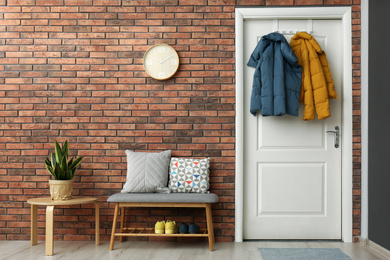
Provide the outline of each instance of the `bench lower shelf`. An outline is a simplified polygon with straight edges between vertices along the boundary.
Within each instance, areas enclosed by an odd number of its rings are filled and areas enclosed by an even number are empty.
[[[115,237],[119,237],[121,242],[123,241],[123,237],[137,237],[135,236],[144,237],[204,237],[208,238],[209,246],[210,251],[213,251],[214,237],[213,225],[211,207],[211,203],[197,203],[199,202],[191,203],[188,202],[184,203],[158,202],[115,202],[115,209],[113,221],[111,237],[110,244],[110,250],[114,250],[114,245]],[[204,208],[205,212],[207,225],[207,229],[201,229],[198,233],[194,234],[156,234],[153,228],[130,228],[124,226],[125,218],[125,209],[129,207],[172,207],[176,208],[180,207],[195,208]],[[119,233],[116,231],[117,227],[118,217],[121,208],[121,213]]]
[[[174,234],[158,234],[154,233],[154,228],[123,228],[123,232],[124,231],[128,233],[115,233],[115,236],[153,236],[172,237],[207,237],[209,236],[206,229],[201,229],[198,233],[194,234],[182,234],[178,233]]]

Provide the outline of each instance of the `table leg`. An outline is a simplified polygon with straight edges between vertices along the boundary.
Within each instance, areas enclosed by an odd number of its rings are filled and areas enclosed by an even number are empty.
[[[53,255],[53,250],[54,246],[53,241],[54,236],[53,232],[54,212],[54,206],[47,206],[46,211],[46,235],[45,240],[46,238],[45,247],[46,248],[45,251],[46,255]]]
[[[37,210],[38,206],[36,205],[31,204],[31,244],[32,246],[37,244]]]
[[[98,203],[95,203],[95,237],[96,245],[99,245],[100,243],[100,218],[99,207]]]

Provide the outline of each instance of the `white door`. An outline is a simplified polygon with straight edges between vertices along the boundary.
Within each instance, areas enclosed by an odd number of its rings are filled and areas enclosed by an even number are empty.
[[[342,46],[342,24],[341,20],[302,20],[279,20],[279,29],[287,31],[292,30],[306,30],[308,23],[311,23],[313,35],[326,53],[338,96],[337,100],[330,100],[331,117],[324,120],[302,121],[303,104],[300,105],[299,118],[287,115],[280,117],[263,117],[259,114],[255,117],[249,113],[250,98],[254,69],[248,66],[244,66],[244,219],[243,223],[244,231],[244,239],[341,239],[341,147],[335,148],[335,135],[325,131],[332,131],[337,126],[341,127],[342,109],[343,50]],[[264,35],[274,31],[275,21],[271,20],[249,20],[244,20],[244,62],[246,63],[260,38]],[[293,34],[286,33],[285,37],[289,42]],[[342,129],[340,129],[340,145]]]

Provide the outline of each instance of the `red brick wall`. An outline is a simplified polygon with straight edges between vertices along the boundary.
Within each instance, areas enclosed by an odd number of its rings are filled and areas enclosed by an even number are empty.
[[[48,183],[49,175],[44,168],[44,158],[52,151],[54,140],[69,141],[72,155],[85,156],[74,182],[74,195],[97,196],[101,206],[101,235],[103,240],[109,239],[113,211],[112,206],[105,202],[108,196],[120,190],[125,180],[126,172],[125,149],[152,151],[171,149],[173,156],[192,157],[211,157],[211,190],[220,196],[220,201],[213,209],[217,241],[233,241],[234,237],[235,103],[234,10],[236,6],[309,6],[352,5],[353,13],[354,165],[354,236],[360,235],[360,0],[195,0],[0,0],[0,236],[0,240],[30,239],[30,210],[26,199],[49,194]],[[94,240],[94,223],[92,206],[56,208],[55,239],[72,240]],[[143,70],[142,60],[145,49],[156,43],[171,44],[179,53],[181,65],[175,77],[162,82],[151,79]],[[204,212],[193,210],[138,209],[132,211],[133,216],[127,218],[141,226],[152,226],[156,220],[171,218],[179,222],[203,222]],[[39,208],[38,239],[44,239],[44,208]]]

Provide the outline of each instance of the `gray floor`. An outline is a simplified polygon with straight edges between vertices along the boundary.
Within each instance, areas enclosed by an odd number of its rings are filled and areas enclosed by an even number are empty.
[[[126,241],[122,243],[116,242],[115,247],[113,251],[109,251],[109,242],[103,241],[100,246],[96,246],[93,241],[54,241],[54,256],[44,256],[45,250],[45,245],[44,241],[38,241],[38,245],[30,246],[30,241],[0,241],[0,259],[5,259],[9,260],[48,259],[52,260],[61,259],[66,259],[79,260],[86,259],[90,260],[99,259],[110,259],[161,260],[167,259],[172,260],[178,259],[189,260],[223,260],[234,259],[241,260],[262,259],[257,248],[338,248],[346,254],[353,260],[367,260],[388,259],[365,247],[363,247],[356,243],[328,242],[270,242],[216,243],[213,252],[208,251],[208,243],[164,242],[134,242]]]

